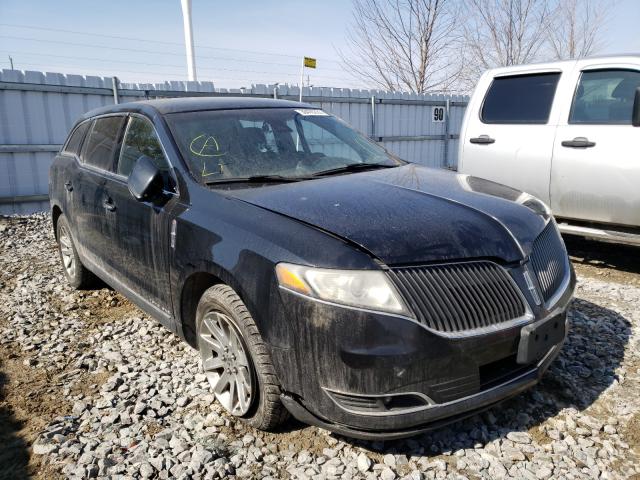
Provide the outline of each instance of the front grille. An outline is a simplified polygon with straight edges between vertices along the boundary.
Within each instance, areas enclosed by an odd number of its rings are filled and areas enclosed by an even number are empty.
[[[541,288],[544,300],[547,301],[559,288],[566,273],[567,265],[567,255],[565,247],[555,223],[552,220],[534,242],[530,258],[532,266]]]
[[[459,332],[496,325],[524,316],[526,311],[523,300],[515,284],[504,269],[495,263],[487,261],[415,267],[400,267],[392,270],[391,276],[400,292],[416,315],[418,321],[432,329],[443,332]]]

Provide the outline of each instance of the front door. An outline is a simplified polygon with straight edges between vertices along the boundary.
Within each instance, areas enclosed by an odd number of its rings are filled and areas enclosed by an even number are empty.
[[[170,245],[170,212],[175,204],[176,196],[168,194],[163,202],[156,203],[136,200],[128,190],[127,179],[139,157],[145,155],[151,158],[165,174],[165,183],[169,191],[175,190],[175,184],[172,180],[169,165],[153,126],[148,119],[135,115],[130,117],[124,136],[115,174],[106,183],[106,195],[114,210],[110,227],[116,253],[114,260],[119,276],[119,280],[145,300],[168,315],[171,315],[171,301],[169,277]]]
[[[553,106],[556,89],[561,76],[560,71],[519,74],[492,78],[483,77],[477,89],[487,91],[484,98],[473,98],[474,104],[469,106],[470,113],[461,139],[464,143],[460,172],[488,179],[529,193],[547,202],[549,198],[549,178],[551,166],[552,148],[556,126]]]
[[[640,225],[640,159],[638,155],[640,148],[640,128],[632,126],[631,122],[635,91],[640,85],[640,69],[636,66],[621,65],[593,66],[586,60],[579,63],[573,75],[574,97],[566,100],[561,116],[555,140],[551,181],[551,207],[557,217],[636,226]]]

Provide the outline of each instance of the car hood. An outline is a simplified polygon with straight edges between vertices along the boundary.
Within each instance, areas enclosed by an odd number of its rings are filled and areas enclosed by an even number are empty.
[[[523,261],[529,254],[534,240],[549,220],[518,202],[527,196],[518,191],[486,180],[437,169],[408,164],[400,167],[335,176],[299,182],[228,190],[225,194],[248,203],[292,218],[333,234],[364,249],[388,265],[410,264],[476,258],[492,258],[507,262]]]

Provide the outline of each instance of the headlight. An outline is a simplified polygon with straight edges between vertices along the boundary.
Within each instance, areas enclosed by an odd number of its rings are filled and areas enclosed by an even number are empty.
[[[285,263],[279,263],[276,267],[277,276],[280,286],[301,294],[327,301],[345,305],[400,314],[407,314],[408,312],[402,301],[400,296],[384,272],[368,270],[344,270],[316,268]]]

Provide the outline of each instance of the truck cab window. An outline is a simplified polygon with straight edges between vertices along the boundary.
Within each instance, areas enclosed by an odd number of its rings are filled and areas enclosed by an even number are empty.
[[[640,86],[640,71],[616,70],[611,70],[604,70],[586,71],[582,73],[575,94],[569,118],[569,124],[608,124],[631,125],[633,107],[636,89]]]
[[[542,73],[535,74],[521,75],[495,78],[485,97],[481,113],[482,122],[488,124],[547,124],[555,94],[556,89],[561,73]]]

